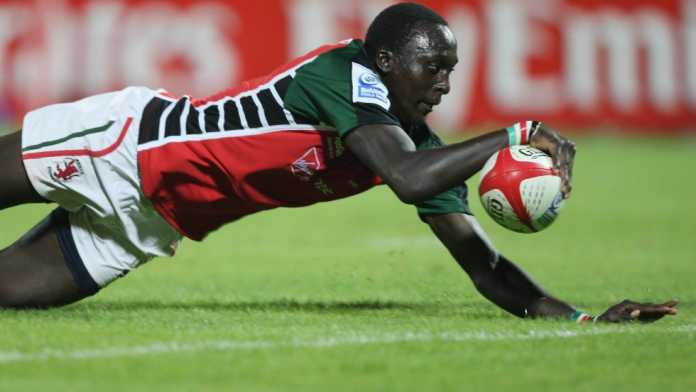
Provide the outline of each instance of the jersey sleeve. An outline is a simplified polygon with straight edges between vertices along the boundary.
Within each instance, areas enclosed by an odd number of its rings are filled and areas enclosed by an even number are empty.
[[[284,98],[285,105],[288,110],[335,128],[341,137],[359,126],[374,124],[387,124],[400,126],[398,119],[389,112],[390,104],[387,89],[376,74],[369,68],[361,64],[358,55],[360,47],[352,44],[345,48],[337,49],[329,53],[323,54],[309,63],[299,68]]]
[[[468,189],[465,183],[460,186],[458,186],[439,194],[426,201],[416,204],[417,212],[422,221],[427,216],[450,214],[451,213],[464,213],[469,215],[473,215],[468,204]],[[422,142],[417,145],[418,150],[441,147],[444,144],[438,136],[431,132],[428,137]]]

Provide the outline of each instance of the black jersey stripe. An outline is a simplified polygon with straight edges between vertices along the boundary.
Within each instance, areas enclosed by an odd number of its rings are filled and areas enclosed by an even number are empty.
[[[293,80],[292,76],[289,75],[277,81],[274,85],[274,87],[278,93],[281,98],[281,99],[285,99],[285,95],[286,95],[290,85]]]
[[[287,76],[279,80],[273,85],[278,94],[280,98],[284,100],[290,86],[293,81],[293,77],[290,75]],[[292,115],[294,119],[296,124],[307,125],[319,125],[319,121],[314,121],[298,113],[292,112]]]
[[[228,131],[231,130],[238,130],[243,129],[240,116],[239,111],[236,104],[234,100],[229,100],[223,105],[224,115],[224,130]]]
[[[193,106],[189,97],[185,97],[175,102],[158,97],[154,97],[143,110],[138,140],[139,144],[144,144],[158,140],[160,128],[164,130],[164,137],[171,137],[219,132],[225,130],[233,131],[237,130],[262,128],[267,126],[298,125],[319,125],[318,121],[311,120],[297,113],[288,112],[283,106],[283,100],[293,80],[292,75],[287,75],[271,84],[265,85],[253,95],[247,95],[240,98],[234,98],[229,97],[200,109]]]
[[[258,111],[258,108],[254,101],[252,97],[247,96],[240,99],[240,103],[246,119],[248,128],[258,128],[262,126]]]
[[[159,127],[163,111],[171,104],[171,102],[157,97],[154,97],[144,108],[139,130],[138,143],[143,144],[158,139]]]
[[[199,111],[194,106],[189,103],[189,110],[188,115],[186,121],[186,134],[189,135],[198,134],[202,134],[203,132],[200,126],[199,121]]]
[[[183,98],[176,103],[176,105],[169,114],[165,123],[165,137],[174,136],[180,136],[182,132],[181,127],[181,118],[183,110],[185,106],[188,102],[188,98]]]
[[[288,120],[283,109],[278,103],[270,90],[271,89],[264,89],[258,92],[258,97],[266,117],[268,125],[285,125],[290,124],[289,118]]]
[[[220,131],[219,127],[220,111],[217,105],[213,105],[208,107],[204,111],[204,115],[205,129],[206,133],[214,132],[218,132]]]

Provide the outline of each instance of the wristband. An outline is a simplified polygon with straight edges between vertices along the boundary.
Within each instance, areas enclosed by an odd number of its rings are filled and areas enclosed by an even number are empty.
[[[577,310],[570,316],[571,320],[572,320],[580,324],[588,322],[594,322],[597,320],[596,319],[588,314],[578,310]]]
[[[509,146],[522,145],[527,145],[536,131],[540,128],[541,122],[537,121],[523,121],[514,124],[506,129],[508,133],[509,142]]]

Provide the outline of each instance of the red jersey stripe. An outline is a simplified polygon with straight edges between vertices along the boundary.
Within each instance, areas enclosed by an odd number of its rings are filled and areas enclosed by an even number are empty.
[[[268,75],[247,81],[236,87],[225,90],[205,98],[193,100],[191,104],[195,107],[203,105],[207,103],[217,101],[229,96],[231,97],[243,92],[257,88],[269,82],[278,75],[292,69],[305,62],[321,54],[331,50],[347,46],[352,40],[345,40],[335,44],[324,45],[276,69]]]

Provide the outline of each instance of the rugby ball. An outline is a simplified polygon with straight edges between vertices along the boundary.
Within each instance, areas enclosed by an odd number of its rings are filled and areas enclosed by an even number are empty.
[[[482,205],[490,217],[499,224],[506,228],[517,232],[528,233],[541,231],[553,223],[557,217],[563,205],[563,197],[560,191],[561,181],[560,177],[554,174],[551,157],[542,151],[525,145],[504,148],[489,158],[481,171],[479,187],[479,194]]]

